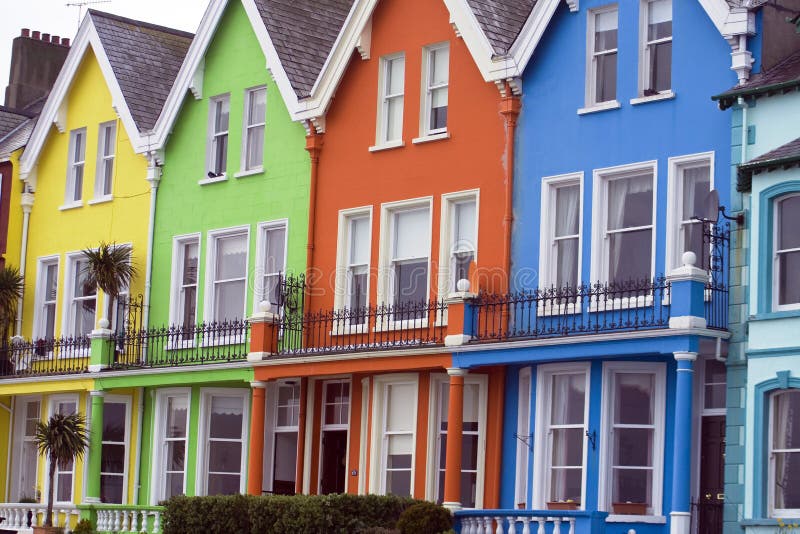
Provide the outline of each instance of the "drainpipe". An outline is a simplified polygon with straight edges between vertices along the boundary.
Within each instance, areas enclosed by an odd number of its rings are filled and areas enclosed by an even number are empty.
[[[747,120],[748,118],[748,106],[744,98],[740,96],[737,101],[738,105],[742,108],[742,125],[741,148],[741,159],[740,163],[743,164],[747,162],[747,152],[748,130]]]
[[[161,177],[161,168],[157,163],[154,155],[150,155],[147,170],[147,180],[150,184],[150,207],[148,227],[148,240],[146,262],[146,268],[143,309],[142,314],[143,323],[143,328],[149,328],[149,308],[151,288],[152,270],[152,258],[154,242],[154,229],[156,210],[157,192]]]
[[[314,123],[310,121],[307,124],[310,133],[306,136],[306,145],[305,149],[309,152],[311,165],[310,170],[309,197],[308,231],[307,238],[306,281],[306,289],[304,297],[304,312],[308,311],[309,302],[311,275],[311,270],[313,266],[313,260],[315,233],[316,197],[318,169],[319,159],[323,144],[324,139],[322,134],[317,132]]]
[[[136,449],[135,464],[134,471],[135,469],[134,497],[132,504],[137,505],[139,504],[139,497],[141,485],[140,467],[141,465],[142,438],[143,426],[144,400],[144,388],[140,386],[137,390],[138,399],[137,408],[138,445]]]
[[[505,286],[501,292],[506,292],[510,290],[511,267],[511,237],[513,218],[513,191],[515,134],[518,118],[521,108],[521,101],[519,97],[513,94],[509,82],[504,82],[501,92],[502,96],[499,109],[505,124],[504,183],[505,203],[503,221],[503,266],[506,271]]]
[[[23,214],[22,237],[21,242],[19,271],[24,280],[26,266],[27,246],[30,215],[34,201],[34,195],[27,191],[27,182],[25,186],[26,191],[21,194],[21,203]],[[23,306],[24,298],[18,300],[15,330],[15,336],[20,337],[22,334]]]

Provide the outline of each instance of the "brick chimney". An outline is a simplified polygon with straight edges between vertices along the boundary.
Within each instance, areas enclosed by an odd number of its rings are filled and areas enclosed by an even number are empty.
[[[28,28],[23,28],[19,36],[13,40],[9,84],[5,92],[5,105],[12,108],[24,110],[47,95],[56,79],[69,51],[69,40],[38,31],[32,31]],[[38,108],[29,111],[39,112]]]

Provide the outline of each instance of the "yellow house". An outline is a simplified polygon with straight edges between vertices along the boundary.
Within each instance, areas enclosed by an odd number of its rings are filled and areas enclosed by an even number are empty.
[[[81,24],[70,51],[19,161],[20,181],[15,186],[23,208],[17,212],[30,214],[9,224],[19,237],[10,240],[9,250],[26,250],[17,261],[25,267],[25,287],[13,356],[0,373],[0,437],[0,501],[11,503],[37,499],[39,504],[27,505],[39,519],[47,489],[46,464],[31,447],[34,425],[56,411],[83,413],[89,420],[92,398],[99,395],[88,359],[91,332],[115,322],[115,305],[109,318],[107,298],[85,282],[83,251],[104,242],[130,246],[137,273],[129,289],[129,296],[147,298],[149,284],[152,214],[158,182],[159,155],[150,148],[150,134],[192,39],[192,34],[90,10]],[[138,421],[139,394],[134,389],[117,391],[105,398],[103,425],[103,473],[100,491],[106,503],[132,501],[136,482],[114,472],[134,473],[137,459],[130,446]],[[68,470],[58,470],[54,488],[61,523],[76,521],[77,506],[94,500],[86,498],[84,461],[78,461]],[[25,505],[0,503],[0,516],[21,518]]]

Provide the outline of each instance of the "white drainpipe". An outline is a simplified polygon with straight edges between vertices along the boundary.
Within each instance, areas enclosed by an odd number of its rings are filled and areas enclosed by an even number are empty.
[[[157,164],[154,156],[150,156],[147,173],[147,181],[151,184],[150,197],[150,207],[148,227],[148,238],[144,295],[144,307],[142,316],[144,329],[149,327],[149,308],[151,288],[152,268],[152,258],[154,242],[154,230],[156,211],[156,206],[158,186],[160,181],[160,168]]]
[[[26,267],[27,246],[30,215],[34,201],[34,194],[25,191],[21,196],[21,203],[23,214],[23,221],[19,269],[20,275],[24,278]],[[23,304],[24,298],[18,300],[16,323],[15,328],[15,336],[22,336]]]

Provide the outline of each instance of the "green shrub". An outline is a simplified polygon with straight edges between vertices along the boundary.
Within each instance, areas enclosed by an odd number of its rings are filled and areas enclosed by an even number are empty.
[[[450,512],[442,507],[433,503],[427,502],[419,502],[407,508],[401,515],[397,523],[397,527],[402,534],[438,534],[449,531],[453,526],[453,518]]]
[[[72,534],[96,534],[96,533],[90,520],[86,519],[81,519],[76,525],[74,529],[72,530]]]
[[[289,532],[300,532],[314,534],[398,534],[397,528],[398,521],[405,510],[421,502],[413,499],[388,496],[339,494],[320,496],[284,496],[272,495],[255,497],[249,496],[175,497],[166,502],[162,525],[164,534],[193,534],[199,532],[206,534],[283,534]],[[431,504],[426,510],[439,509],[448,513],[436,505]]]

